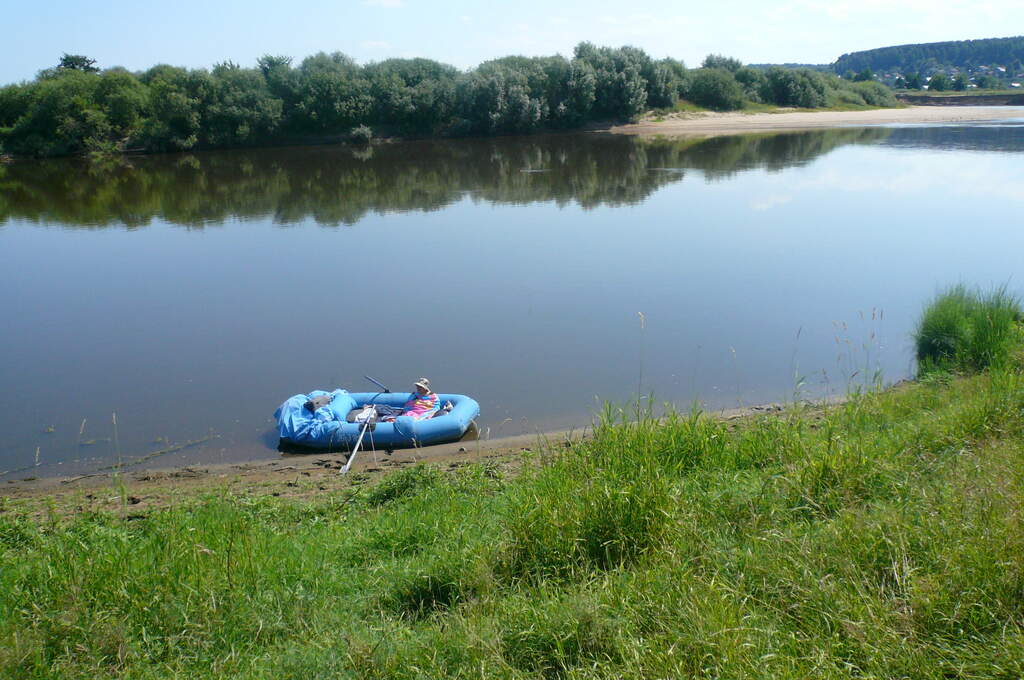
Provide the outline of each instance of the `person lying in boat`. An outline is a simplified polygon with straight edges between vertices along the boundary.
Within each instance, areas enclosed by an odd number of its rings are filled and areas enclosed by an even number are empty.
[[[417,420],[432,418],[439,411],[438,395],[430,390],[430,381],[426,378],[421,378],[414,383],[414,390],[410,395],[410,399],[401,407],[393,407],[385,405],[375,405],[378,417],[383,422],[390,422],[401,416],[407,416]]]

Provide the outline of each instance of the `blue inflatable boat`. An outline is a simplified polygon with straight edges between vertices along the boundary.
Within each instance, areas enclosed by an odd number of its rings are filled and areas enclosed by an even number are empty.
[[[319,390],[290,397],[275,411],[280,439],[279,450],[290,451],[309,449],[325,451],[347,451],[354,447],[365,425],[360,422],[349,422],[351,412],[368,404],[402,407],[412,395],[408,393],[350,393],[341,388],[330,392]],[[470,397],[454,394],[438,394],[438,404],[451,403],[452,407],[449,412],[440,412],[433,417],[420,420],[407,416],[399,416],[392,422],[377,422],[367,428],[361,447],[368,449],[386,450],[415,447],[457,441],[464,435],[480,411],[478,403]],[[322,396],[332,396],[330,403],[311,412],[306,406],[307,402]]]

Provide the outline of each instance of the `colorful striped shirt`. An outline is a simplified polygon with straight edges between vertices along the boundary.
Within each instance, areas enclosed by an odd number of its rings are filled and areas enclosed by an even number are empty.
[[[433,415],[438,409],[438,394],[431,392],[422,396],[415,392],[410,395],[412,396],[403,406],[404,411],[403,416],[408,416],[418,420],[427,418]]]

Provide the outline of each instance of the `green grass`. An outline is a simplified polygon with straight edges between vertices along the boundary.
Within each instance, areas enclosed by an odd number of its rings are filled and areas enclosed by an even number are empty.
[[[317,678],[349,677],[612,678],[626,677],[877,678],[1017,678],[1024,672],[1024,381],[1019,364],[1008,360],[983,372],[862,394],[828,411],[800,408],[739,423],[712,420],[697,411],[635,421],[609,407],[588,441],[524,458],[522,472],[510,480],[481,464],[446,473],[424,465],[392,474],[375,486],[344,488],[309,502],[215,492],[140,516],[122,512],[31,517],[13,501],[0,503],[0,678],[188,677]]]
[[[914,334],[919,373],[926,376],[932,373],[948,371],[960,372],[982,370],[993,364],[1006,363],[1014,349],[1021,346],[1022,330],[1020,323],[1024,317],[1019,300],[1002,287],[986,293],[963,285],[957,285],[939,294],[926,306]]]

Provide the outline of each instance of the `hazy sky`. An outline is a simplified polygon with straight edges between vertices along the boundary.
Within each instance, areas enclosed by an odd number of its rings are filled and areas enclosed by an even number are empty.
[[[709,51],[734,56],[748,63],[780,62],[829,63],[845,52],[897,44],[1024,35],[1024,3],[1020,0],[716,0],[697,2],[662,0],[619,2],[600,0],[524,0],[496,3],[412,0],[244,0],[183,0],[154,3],[120,0],[52,0],[48,2],[5,2],[0,57],[0,84],[32,79],[38,70],[55,65],[63,52],[89,55],[103,68],[118,65],[137,71],[158,63],[204,68],[228,59],[249,66],[265,53],[294,56],[295,61],[319,51],[341,51],[363,62],[388,58],[421,56],[468,68],[490,58],[509,55],[570,54],[575,43],[585,40],[608,46],[636,45],[656,57],[673,56],[695,67]]]

